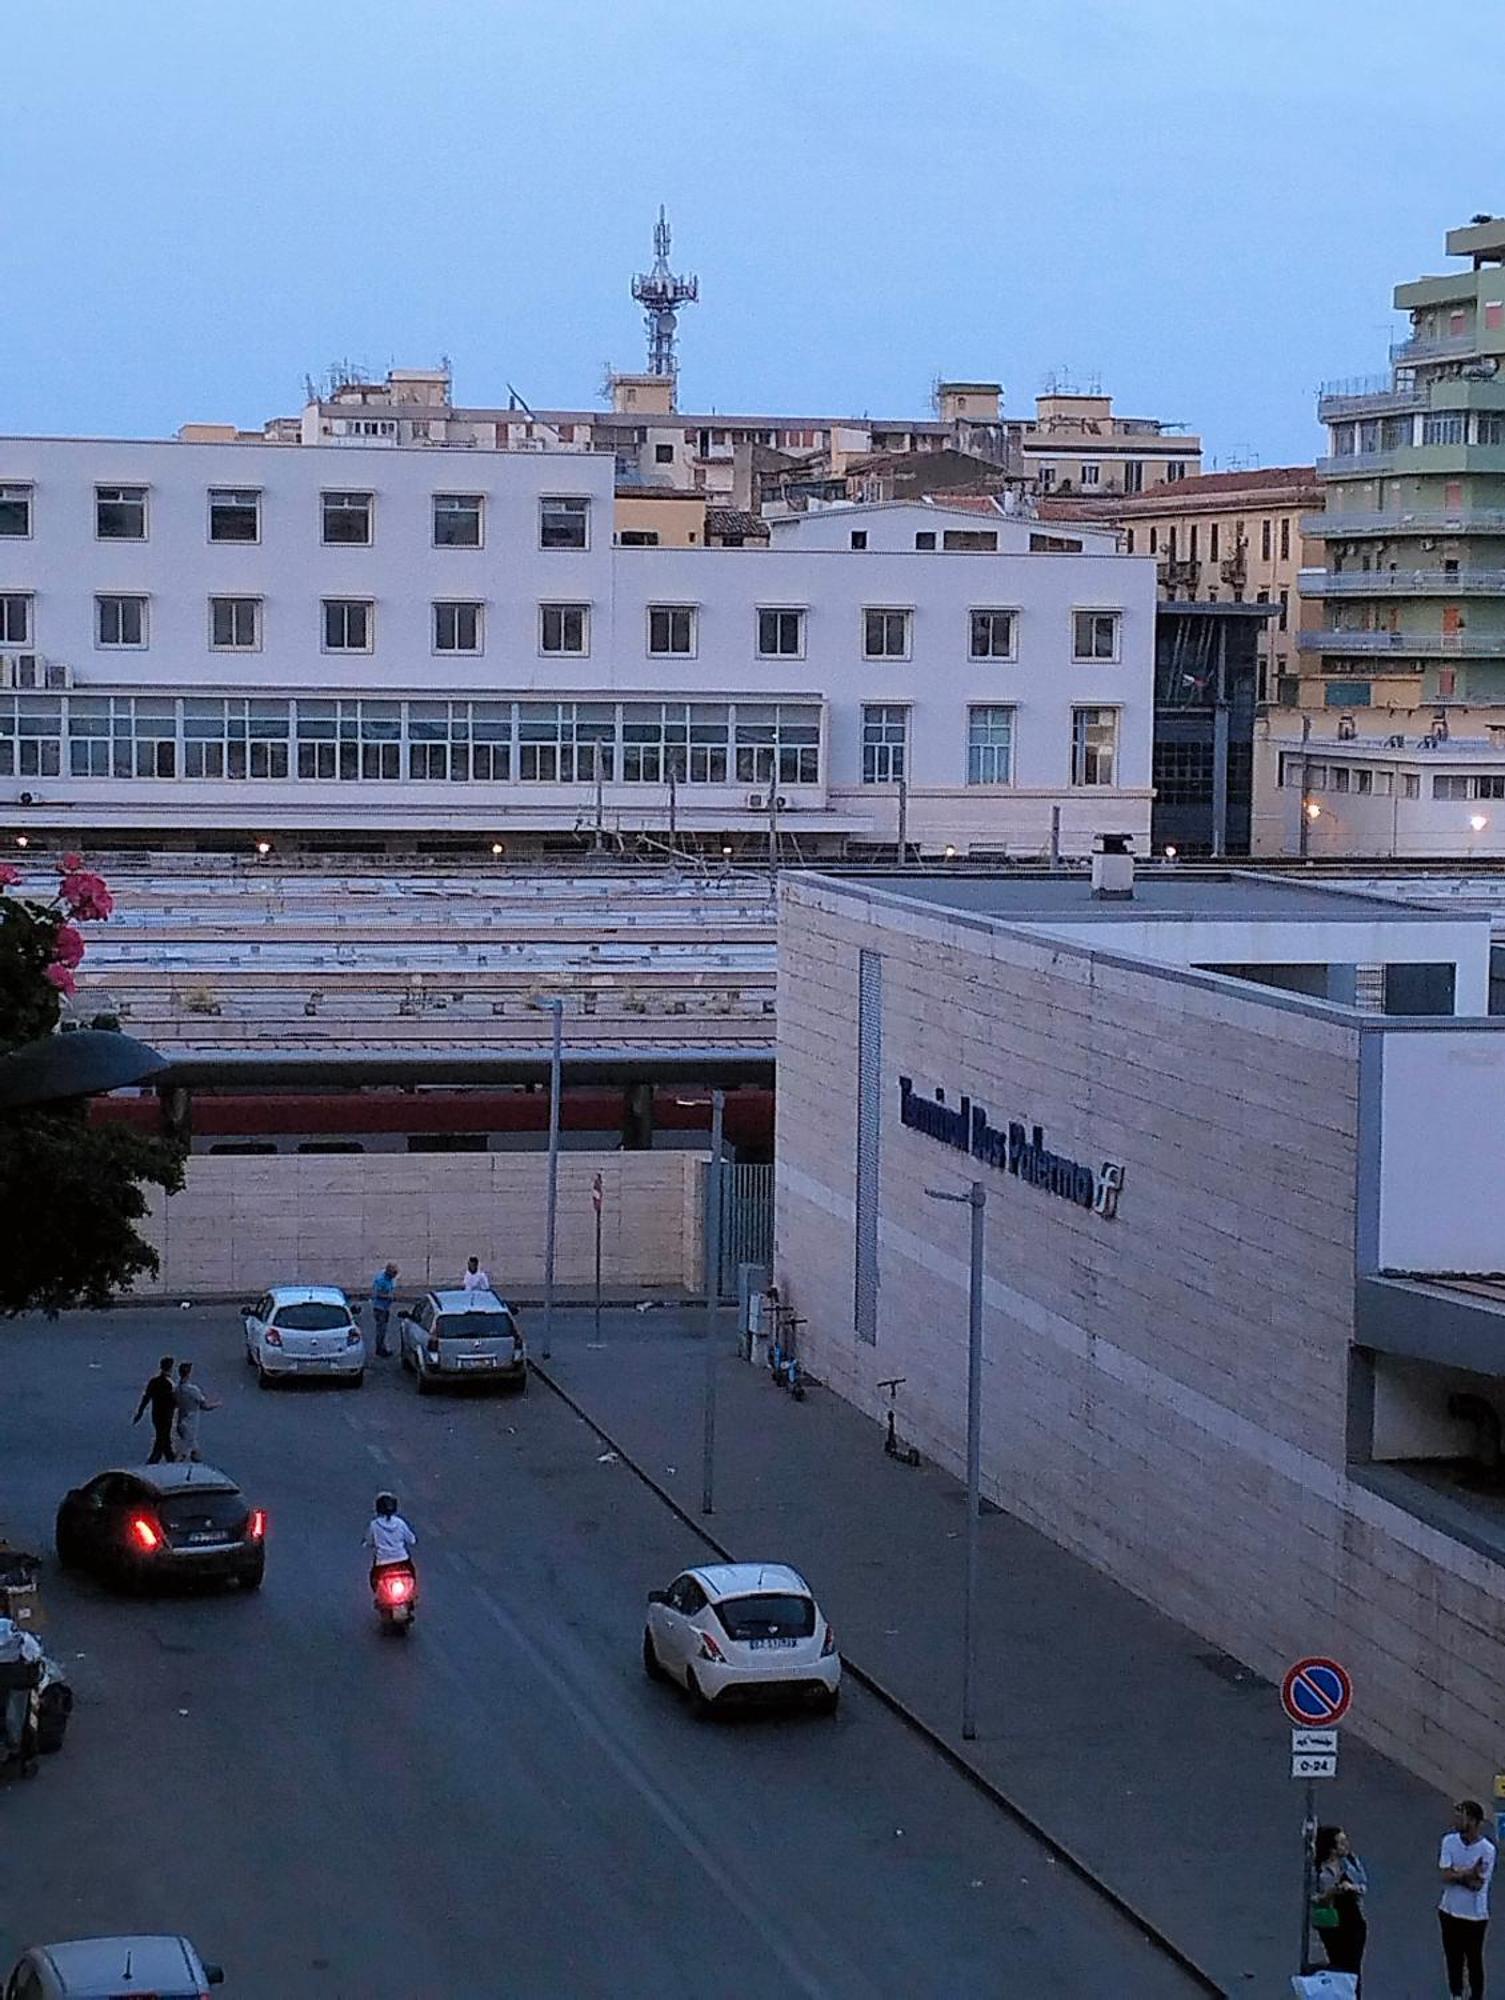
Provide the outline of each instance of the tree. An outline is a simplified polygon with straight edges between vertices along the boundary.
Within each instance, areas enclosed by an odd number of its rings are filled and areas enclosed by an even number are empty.
[[[0,1230],[5,1246],[0,1262],[0,1317],[38,1309],[50,1315],[71,1306],[102,1307],[143,1273],[156,1274],[159,1258],[134,1227],[147,1214],[147,1185],[173,1193],[183,1184],[183,1148],[121,1126],[90,1123],[86,1098],[79,1096],[0,1112]],[[22,879],[19,869],[0,864],[0,1059],[58,1031],[63,1001],[76,991],[76,970],[86,951],[80,924],[108,920],[114,901],[101,877],[84,869],[80,855],[63,855],[57,889],[48,901],[12,894]]]

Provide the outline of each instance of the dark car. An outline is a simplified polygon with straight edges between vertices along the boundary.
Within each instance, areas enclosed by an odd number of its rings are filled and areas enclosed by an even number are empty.
[[[235,1581],[248,1590],[261,1586],[265,1565],[266,1514],[249,1505],[237,1485],[225,1474],[199,1462],[109,1469],[66,1495],[57,1512],[55,1547],[61,1565],[86,1569],[119,1584],[138,1587],[183,1580]]]

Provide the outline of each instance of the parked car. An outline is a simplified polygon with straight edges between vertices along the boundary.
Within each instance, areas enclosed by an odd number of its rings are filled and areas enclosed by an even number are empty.
[[[784,1564],[706,1565],[685,1571],[665,1590],[650,1591],[643,1641],[643,1664],[651,1680],[671,1680],[687,1689],[701,1715],[739,1703],[785,1699],[806,1701],[833,1713],[839,1700],[841,1664],[833,1633],[801,1574]]]
[[[198,1462],[109,1469],[66,1495],[57,1512],[55,1548],[61,1565],[85,1569],[120,1585],[144,1587],[180,1580],[236,1581],[245,1589],[258,1589],[264,1577],[267,1516],[262,1508],[250,1506],[235,1482],[223,1473]]]
[[[125,2000],[126,1995],[141,1994],[147,2000],[207,2000],[210,1989],[223,1983],[224,1974],[218,1966],[205,1964],[187,1937],[159,1935],[94,1938],[32,1947],[25,1951],[5,1981],[2,2000]]]
[[[399,1350],[401,1364],[415,1374],[419,1393],[426,1393],[443,1383],[503,1385],[521,1393],[527,1386],[526,1343],[509,1306],[493,1292],[454,1290],[430,1291],[415,1308],[400,1315]]]
[[[335,1286],[286,1285],[269,1288],[255,1303],[242,1308],[247,1362],[257,1370],[259,1384],[265,1389],[284,1377],[309,1375],[342,1378],[361,1385],[367,1364],[366,1344],[354,1312],[344,1292]]]

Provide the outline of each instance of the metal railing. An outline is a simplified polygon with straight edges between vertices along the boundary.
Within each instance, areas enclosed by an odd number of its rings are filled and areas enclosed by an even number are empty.
[[[1351,632],[1328,629],[1297,634],[1297,650],[1304,653],[1337,654],[1369,653],[1411,655],[1459,654],[1482,656],[1505,656],[1505,635],[1480,635],[1468,631],[1427,633],[1374,631]]]
[[[1474,332],[1452,335],[1418,336],[1390,345],[1390,358],[1393,364],[1400,366],[1427,360],[1459,357],[1478,351],[1478,336]]]
[[[1454,571],[1432,568],[1371,570],[1341,573],[1322,571],[1303,572],[1300,584],[1301,595],[1311,598],[1328,597],[1456,596],[1505,594],[1505,568],[1473,568]]]
[[[1412,381],[1399,383],[1386,375],[1337,379],[1321,384],[1318,393],[1317,413],[1319,421],[1330,422],[1355,417],[1402,413],[1425,407],[1425,392]]]
[[[1333,540],[1351,536],[1390,535],[1492,533],[1505,534],[1505,509],[1464,508],[1396,513],[1332,511],[1303,516],[1300,525],[1303,536]]]
[[[1317,458],[1315,470],[1319,478],[1365,476],[1394,470],[1395,450],[1377,450],[1373,451]]]

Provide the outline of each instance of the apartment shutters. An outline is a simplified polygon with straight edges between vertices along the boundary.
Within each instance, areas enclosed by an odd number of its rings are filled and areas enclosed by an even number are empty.
[[[854,1322],[857,1339],[875,1345],[877,1338],[878,1244],[880,1144],[883,1080],[882,1025],[882,957],[877,951],[861,950],[859,960],[858,1055],[854,1263]]]

